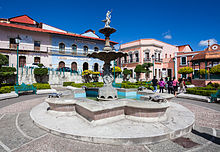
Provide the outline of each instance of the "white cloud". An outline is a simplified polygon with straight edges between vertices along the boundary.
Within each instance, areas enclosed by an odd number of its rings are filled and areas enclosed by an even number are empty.
[[[168,32],[162,33],[164,39],[172,39],[172,36],[169,30]]]
[[[168,34],[163,37],[166,39],[172,39],[172,36],[169,34]]]
[[[209,44],[212,45],[213,44],[217,44],[217,40],[213,38],[212,39],[204,40],[202,40],[199,42],[199,46],[208,46],[208,40],[209,40]]]

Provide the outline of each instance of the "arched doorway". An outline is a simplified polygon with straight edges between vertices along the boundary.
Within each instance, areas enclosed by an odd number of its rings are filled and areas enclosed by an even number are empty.
[[[61,61],[59,63],[59,67],[57,68],[64,68],[65,66],[65,62]]]
[[[99,67],[98,63],[95,63],[94,66],[94,71],[97,72]]]
[[[72,71],[77,71],[77,63],[76,62],[72,62],[71,67]]]
[[[85,62],[83,64],[83,71],[86,70],[88,70],[88,64],[89,63]]]

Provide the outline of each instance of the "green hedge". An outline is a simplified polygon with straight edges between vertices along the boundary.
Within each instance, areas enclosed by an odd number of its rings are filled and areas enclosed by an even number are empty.
[[[14,91],[14,86],[4,86],[0,88],[0,94],[7,93],[11,93],[9,92]]]
[[[193,88],[187,88],[186,91],[188,94],[192,94],[206,96],[211,96],[211,94],[214,94],[218,91],[214,89],[216,88],[210,87],[195,87]]]
[[[70,86],[74,83],[76,82],[63,82],[63,86]]]
[[[80,88],[83,86],[90,87],[95,87],[96,88],[103,87],[104,82],[103,84],[103,82],[98,82],[84,83],[76,83],[70,82],[72,83],[68,82],[64,84],[67,86],[70,86]]]
[[[46,83],[35,83],[32,85],[38,89],[36,90],[47,89],[51,89],[50,84]]]
[[[12,67],[1,67],[0,70],[0,72],[15,72],[16,70],[16,68]]]

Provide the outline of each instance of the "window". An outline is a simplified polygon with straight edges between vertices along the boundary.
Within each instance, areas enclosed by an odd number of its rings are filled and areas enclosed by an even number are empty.
[[[160,53],[158,53],[158,61],[160,61]]]
[[[135,55],[136,58],[136,62],[139,62],[139,54],[137,52]]]
[[[65,51],[65,44],[63,43],[59,43],[59,51]]]
[[[34,46],[36,47],[40,47],[40,41],[34,41]]]
[[[170,53],[170,58],[172,58],[172,55]]]
[[[34,63],[39,64],[40,64],[40,57],[34,57]]]
[[[24,56],[19,56],[19,67],[24,67],[26,63],[26,57]]]
[[[40,48],[40,41],[34,41],[34,50],[38,50],[39,52]]]
[[[15,49],[17,48],[17,44],[16,43],[15,38],[10,38],[9,40],[10,44],[10,48]]]
[[[99,48],[98,47],[94,47],[94,51],[97,52],[99,51]]]
[[[165,54],[165,58],[167,58],[167,54]]]
[[[158,72],[159,74],[159,78],[161,78],[161,70],[160,68]]]
[[[145,54],[145,58],[148,59],[149,59],[149,52],[146,52]]]
[[[186,65],[187,64],[186,57],[181,57],[181,65]]]
[[[88,47],[86,46],[83,47],[84,53],[83,52],[84,55],[88,54]]]
[[[132,54],[129,55],[130,59],[130,63],[134,62],[133,61],[133,57]]]
[[[127,57],[125,55],[124,59],[124,63],[127,63]]]
[[[73,54],[76,54],[77,52],[77,45],[73,44],[72,47]]]

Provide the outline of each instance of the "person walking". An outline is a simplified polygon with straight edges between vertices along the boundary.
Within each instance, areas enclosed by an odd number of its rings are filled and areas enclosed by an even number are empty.
[[[179,92],[181,93],[184,92],[184,82],[182,78],[180,78],[179,82],[180,86],[179,84],[180,88]]]
[[[168,86],[167,81],[168,83],[168,78],[166,76],[165,81],[165,87],[164,87],[166,91],[167,93],[168,91]]]
[[[173,77],[173,93],[176,98],[176,95],[178,91],[178,84],[179,86],[177,79],[176,81],[175,77]]]
[[[154,91],[152,92],[156,92],[157,91],[158,79],[157,81],[156,77],[155,75],[152,81],[153,87],[154,87]]]
[[[162,92],[163,94],[163,90],[165,86],[165,83],[161,77],[159,84],[160,88],[160,92],[158,93],[161,93]]]
[[[168,87],[168,93],[170,94],[171,93],[172,95],[173,91],[173,82],[170,78],[167,83]]]

